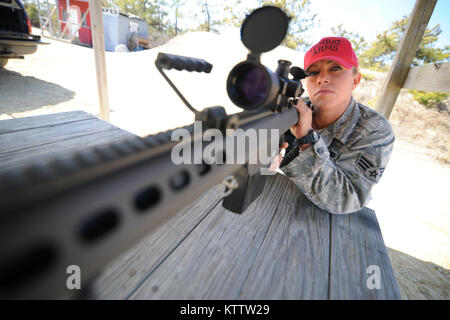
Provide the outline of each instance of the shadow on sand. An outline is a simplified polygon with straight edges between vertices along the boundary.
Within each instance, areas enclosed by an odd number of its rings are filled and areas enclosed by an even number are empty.
[[[0,68],[0,114],[9,114],[29,111],[43,107],[43,106],[54,105],[73,99],[75,92],[67,89],[59,85],[32,77],[24,76],[22,74],[2,68]]]

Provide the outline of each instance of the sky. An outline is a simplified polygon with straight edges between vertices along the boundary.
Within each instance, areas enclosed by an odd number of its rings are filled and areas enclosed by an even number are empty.
[[[312,38],[313,42],[319,41],[322,37],[331,35],[331,28],[343,24],[344,29],[353,32],[357,32],[369,42],[375,40],[376,34],[389,28],[392,23],[406,15],[409,16],[413,9],[416,0],[311,0],[310,8],[312,13],[316,13],[320,25],[316,25]],[[439,48],[450,44],[450,0],[438,0],[432,16],[428,26],[433,28],[436,24],[440,24],[442,32],[436,44]],[[182,11],[201,13],[198,0],[187,0]],[[213,9],[215,4],[224,0],[209,0],[208,3]],[[243,2],[255,3],[255,0],[243,0]]]
[[[311,11],[317,13],[321,24],[318,30],[318,34],[326,35],[331,33],[331,27],[342,24],[346,30],[357,32],[368,40],[374,40],[377,33],[385,30],[395,21],[406,15],[409,16],[413,9],[416,0],[316,0],[311,0]],[[450,0],[438,0],[429,23],[427,27],[433,27],[437,24],[440,24],[442,32],[437,43],[437,47],[443,47],[450,44]]]

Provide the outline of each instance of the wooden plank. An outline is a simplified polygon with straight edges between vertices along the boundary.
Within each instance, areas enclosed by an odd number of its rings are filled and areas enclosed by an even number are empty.
[[[62,21],[60,13],[59,2],[57,6],[57,10],[56,13],[57,11],[58,24],[57,22],[58,26],[58,36],[60,37],[62,36],[61,31],[62,31],[61,28],[61,21]]]
[[[98,132],[116,130],[120,130],[105,122],[98,119],[93,119],[91,120],[79,121],[56,126],[40,127],[28,130],[24,130],[0,134],[0,157],[8,154],[14,152],[22,151],[33,147],[44,145],[77,137],[88,136],[94,133]]]
[[[165,224],[157,229],[144,239],[137,244],[132,248],[109,264],[94,282],[91,288],[94,299],[126,299],[138,287],[147,279],[148,275],[152,273],[184,240],[205,218],[221,199],[218,185],[201,196],[192,204],[178,213]]]
[[[69,0],[66,0],[66,20],[64,21],[65,23],[65,28],[64,28],[62,33],[62,37],[64,37],[69,25]]]
[[[450,61],[445,63],[439,63],[429,64],[418,67],[411,68],[408,73],[408,75],[402,88],[421,90],[422,91],[441,92],[450,93]]]
[[[91,14],[90,13],[92,39],[94,51],[97,81],[101,119],[108,121],[110,120],[110,114],[108,97],[107,78],[105,55],[105,48],[103,24],[101,1],[89,0],[89,6]]]
[[[413,59],[419,46],[433,11],[436,4],[437,0],[417,0],[409,19],[407,27],[404,33],[397,52],[388,75],[384,83],[383,88],[375,106],[376,110],[388,119],[391,113],[401,89],[403,86]]]
[[[50,29],[53,30],[53,26],[52,25],[51,20],[48,16],[46,21],[43,26],[41,26],[42,31],[41,31],[42,33],[45,29],[46,30],[51,34],[52,34],[52,32],[48,30],[47,25],[48,24],[50,24]],[[53,15],[56,9],[56,7],[54,7],[54,9],[52,11],[50,16]],[[47,14],[48,12],[48,2],[47,4]],[[41,18],[40,16],[39,14],[39,18]]]
[[[288,186],[281,200],[274,218],[271,224],[254,264],[242,289],[238,299],[328,299],[329,271],[330,227],[330,214],[312,205],[293,182],[288,180]],[[281,179],[288,179],[284,176],[280,176]]]
[[[374,211],[368,208],[364,208],[358,212],[346,215],[331,215],[331,249],[330,272],[330,282],[329,299],[401,299],[397,283]],[[375,277],[380,276],[379,280],[380,285],[379,289],[372,285],[376,285]]]
[[[134,299],[236,299],[260,249],[283,193],[287,185],[287,179],[278,179],[277,176],[268,177],[264,191],[249,207],[242,215],[237,215],[227,211],[219,204],[214,209],[206,218],[154,272],[148,275],[147,279],[129,298]]]
[[[75,111],[73,112],[68,112],[15,119],[5,120],[0,121],[0,170],[4,171],[29,164],[30,162],[41,161],[59,156],[62,156],[91,147],[103,145],[134,136],[134,135],[124,130],[122,130],[83,111]]]
[[[22,130],[28,130],[41,127],[46,127],[60,125],[80,121],[97,119],[96,117],[90,114],[83,111],[73,111],[69,112],[66,112],[28,117],[3,120],[0,121],[0,134]]]
[[[40,0],[37,0],[38,18],[39,16],[39,27],[41,30],[41,34],[43,34],[43,30],[44,30],[42,27],[41,17],[40,4]]]
[[[99,132],[93,132],[87,135],[80,135],[66,138],[62,140],[30,147],[11,152],[7,154],[0,155],[0,171],[6,171],[11,169],[25,166],[35,161],[46,161],[58,157],[63,157],[78,151],[119,141],[134,136],[132,134],[120,129],[113,129]]]
[[[149,39],[144,37],[139,37],[138,35],[138,44],[144,47],[145,48],[149,49],[150,47],[150,43]]]
[[[53,15],[57,8],[57,6],[54,7],[50,14],[49,13],[49,5],[48,0],[46,0],[47,16],[47,17],[49,24],[50,30],[47,29],[47,31],[50,31],[50,34],[53,34],[53,25],[51,20]]]

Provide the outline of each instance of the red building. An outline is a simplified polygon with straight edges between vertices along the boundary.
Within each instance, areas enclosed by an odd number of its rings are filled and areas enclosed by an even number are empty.
[[[82,20],[89,8],[89,0],[58,0],[57,4],[58,6],[59,15],[61,26],[61,31],[65,30],[64,36],[71,38],[74,34],[76,38],[78,38],[81,43],[92,46],[91,25],[90,13],[89,12],[84,20]]]
[[[105,50],[114,52],[118,45],[125,44],[131,52],[148,48],[148,25],[142,18],[110,8],[102,8],[103,23],[105,42]],[[63,37],[67,39],[75,39],[75,42],[92,47],[91,20],[89,10],[89,0],[58,0],[57,3],[61,32],[64,32]],[[130,40],[131,39],[137,39],[137,43]]]

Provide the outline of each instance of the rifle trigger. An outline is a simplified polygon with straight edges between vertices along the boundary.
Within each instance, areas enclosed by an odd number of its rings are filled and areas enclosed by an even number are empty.
[[[222,181],[223,190],[221,190],[221,195],[222,197],[226,197],[232,193],[233,191],[239,187],[239,184],[236,179],[233,175],[231,175],[227,177]]]

